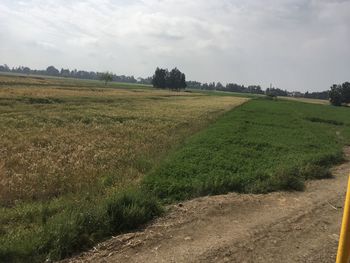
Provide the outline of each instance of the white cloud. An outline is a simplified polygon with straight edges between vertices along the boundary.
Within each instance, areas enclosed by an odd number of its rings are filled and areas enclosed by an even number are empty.
[[[0,56],[4,63],[42,68],[52,64],[58,67],[65,67],[96,70],[111,70],[120,74],[133,74],[137,76],[150,76],[156,66],[170,67],[177,66],[186,73],[189,79],[204,81],[236,82],[246,84],[260,84],[266,87],[271,82],[280,88],[292,90],[324,90],[334,82],[341,82],[346,80],[350,66],[350,50],[348,46],[350,38],[350,1],[302,0],[268,0],[264,1],[254,0],[132,0],[90,0],[86,1],[50,0],[29,0],[15,1],[3,0],[0,4]]]

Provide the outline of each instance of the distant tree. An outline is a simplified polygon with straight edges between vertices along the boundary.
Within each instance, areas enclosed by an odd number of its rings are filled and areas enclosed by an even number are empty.
[[[3,72],[9,72],[10,70],[10,69],[7,64],[3,64],[5,65],[0,65],[0,71]]]
[[[167,83],[169,88],[173,90],[178,90],[178,91],[183,88],[186,88],[186,85],[185,76],[181,71],[176,68],[175,68],[171,70],[167,79]]]
[[[262,94],[264,93],[259,85],[252,85],[248,86],[247,90],[249,93],[258,94]]]
[[[167,88],[167,80],[169,73],[167,69],[162,69],[157,67],[157,68],[154,75],[153,74],[152,83],[155,88],[159,88],[163,89]]]
[[[243,85],[239,85],[234,83],[228,83],[226,86],[226,90],[232,92],[239,92],[243,93],[248,92],[247,90]]]
[[[64,69],[62,68],[60,72],[60,75],[63,77],[69,77],[70,75],[70,70],[68,69]]]
[[[350,103],[350,82],[347,82],[343,83],[341,88],[342,98],[342,102],[346,104]]]
[[[202,86],[203,91],[204,90],[208,90],[209,88],[209,84],[207,83],[203,83]]]
[[[311,92],[311,93],[307,91],[304,95],[305,98],[311,98],[316,99],[329,100],[329,89],[328,91],[316,92]]]
[[[105,84],[106,86],[108,82],[113,80],[113,74],[108,72],[103,72],[105,73],[100,73],[99,79],[105,82]]]
[[[330,101],[332,105],[337,106],[341,106],[342,102],[342,89],[341,85],[338,85],[334,84],[331,88],[329,94]]]
[[[22,67],[22,73],[26,74],[30,74],[30,70],[31,71],[29,67]]]
[[[138,83],[143,84],[152,84],[152,82],[153,78],[151,77],[143,78],[139,77],[137,80]]]
[[[215,90],[216,88],[216,83],[214,82],[209,83],[207,84],[206,82],[205,89],[208,90]]]
[[[218,90],[223,90],[224,88],[224,86],[219,82],[217,82],[216,85],[215,89]]]
[[[186,83],[186,87],[188,87],[194,89],[202,89],[202,84],[200,82],[196,81],[187,81]]]
[[[46,70],[47,75],[54,76],[58,76],[60,72],[59,72],[58,68],[57,70],[54,66],[49,66]]]
[[[181,73],[180,88],[181,88],[185,89],[187,86],[186,77],[184,73]]]
[[[277,88],[267,88],[265,92],[266,95],[284,96],[288,96],[288,92],[285,90],[284,90]]]
[[[80,70],[74,69],[75,70],[64,69],[58,70],[53,66],[49,66],[47,69],[43,70],[29,69],[31,68],[22,66],[10,68],[6,65],[0,65],[0,72],[11,72],[23,74],[45,75],[65,77],[84,79],[88,79],[99,80],[103,73],[97,72]],[[126,76],[124,75],[120,76],[110,73],[114,81],[124,82],[129,83],[134,83],[138,82],[134,76]],[[152,78],[150,77],[146,79],[149,81]],[[150,84],[150,82],[147,83]]]

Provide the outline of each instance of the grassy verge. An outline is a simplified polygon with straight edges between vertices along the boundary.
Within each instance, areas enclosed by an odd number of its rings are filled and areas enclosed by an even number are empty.
[[[305,179],[314,178],[322,178],[331,176],[327,168],[342,160],[342,148],[344,144],[350,142],[349,109],[284,101],[269,101],[265,99],[256,99],[229,112],[213,125],[192,137],[182,148],[171,154],[163,163],[143,179],[143,188],[151,192],[159,198],[168,202],[187,199],[202,195],[219,194],[234,191],[248,193],[263,193],[279,190],[303,190]]]
[[[53,205],[47,206],[44,203],[41,207],[33,206],[21,210],[23,215],[27,220],[32,222],[32,226],[18,230],[1,240],[0,253],[0,262],[42,262],[47,259],[56,260],[64,258],[71,255],[75,252],[89,248],[97,242],[111,235],[134,229],[156,217],[162,213],[162,208],[154,197],[142,192],[137,188],[132,188],[117,193],[111,194],[103,199],[89,200],[80,200],[80,205],[74,204],[67,204],[59,214],[53,217],[51,216]],[[34,211],[37,209],[41,211]]]

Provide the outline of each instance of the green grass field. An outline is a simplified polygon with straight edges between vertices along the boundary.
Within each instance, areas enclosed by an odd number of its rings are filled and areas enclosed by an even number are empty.
[[[146,190],[151,192],[162,200],[171,201],[181,200],[203,195],[218,194],[234,191],[245,193],[263,193],[280,190],[302,190],[306,179],[330,177],[328,168],[338,162],[342,161],[342,147],[350,142],[350,130],[349,109],[287,101],[271,101],[264,99],[255,99],[227,113],[214,124],[193,136],[182,148],[172,153],[163,163],[144,178],[143,185]]]
[[[89,248],[97,242],[116,234],[137,228],[163,213],[165,204],[200,196],[235,191],[245,193],[262,193],[281,190],[302,190],[306,179],[330,177],[328,168],[342,160],[342,147],[350,142],[349,108],[343,108],[283,100],[268,100],[261,97],[252,97],[250,101],[234,94],[218,93],[172,92],[140,87],[112,85],[105,87],[84,82],[56,79],[9,77],[0,77],[0,180],[0,262],[41,262],[47,259],[61,259],[81,250]]]

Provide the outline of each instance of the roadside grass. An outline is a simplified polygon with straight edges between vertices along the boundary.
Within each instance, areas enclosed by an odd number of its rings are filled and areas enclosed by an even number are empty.
[[[90,248],[97,242],[102,240],[109,236],[135,229],[146,223],[163,212],[163,209],[156,198],[145,193],[136,188],[128,188],[130,189],[121,190],[103,197],[86,200],[79,200],[78,203],[72,203],[71,200],[63,205],[58,201],[60,212],[52,216],[52,209],[54,205],[52,203],[44,204],[40,206],[31,204],[29,210],[22,210],[25,220],[31,222],[26,226],[22,223],[22,227],[18,227],[13,231],[10,229],[5,237],[0,238],[1,243],[0,250],[0,260],[3,262],[42,262],[48,259],[53,260],[59,260],[79,251]],[[32,214],[27,213],[33,209]],[[28,215],[32,216],[28,220]]]
[[[303,190],[305,179],[330,177],[329,167],[342,161],[342,147],[350,142],[350,128],[349,109],[295,102],[284,100],[270,101],[266,99],[255,99],[227,113],[216,122],[206,129],[191,137],[183,147],[171,153],[161,165],[153,169],[142,181],[142,187],[156,196],[164,202],[171,202],[188,199],[199,196],[226,193],[232,191],[244,193],[264,193],[280,190]]]

